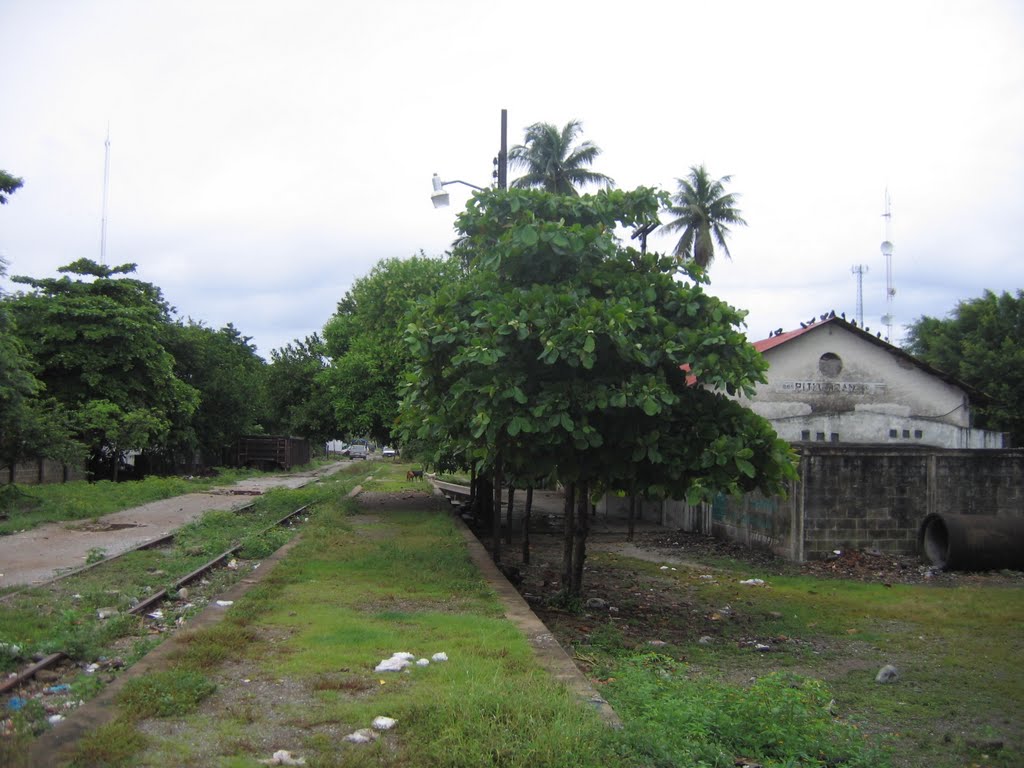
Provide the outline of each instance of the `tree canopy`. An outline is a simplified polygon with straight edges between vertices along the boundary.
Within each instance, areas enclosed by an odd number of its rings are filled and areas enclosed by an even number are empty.
[[[470,268],[466,277],[421,302],[406,331],[416,363],[402,411],[404,433],[435,446],[435,457],[460,447],[483,469],[526,479],[553,471],[562,483],[580,488],[583,498],[595,490],[622,489],[695,500],[716,491],[779,490],[793,472],[789,449],[765,421],[726,395],[749,390],[763,378],[765,363],[739,330],[744,314],[705,292],[700,281],[684,271],[679,281],[675,259],[622,247],[613,234],[616,226],[638,227],[654,221],[663,196],[644,188],[629,192],[613,190],[577,197],[519,190],[478,193],[458,219],[461,255]]]
[[[16,177],[6,171],[0,169],[0,204],[7,204],[9,200],[9,196],[22,187],[24,182],[22,178]]]
[[[125,451],[152,448],[164,444],[174,423],[190,416],[198,406],[198,392],[174,375],[174,361],[163,345],[165,327],[169,322],[169,308],[156,286],[124,276],[135,270],[135,264],[108,267],[83,258],[60,269],[64,278],[13,277],[14,282],[28,285],[31,290],[11,296],[8,304],[15,320],[16,331],[38,367],[38,378],[68,413],[75,436],[89,448],[93,472],[110,471],[116,477],[118,462]]]
[[[324,349],[331,362],[322,374],[334,412],[335,421],[342,434],[352,437],[371,437],[383,443],[393,443],[392,431],[398,416],[399,387],[412,363],[411,353],[402,340],[405,315],[420,298],[431,295],[444,285],[456,279],[461,267],[453,259],[434,259],[422,254],[405,259],[393,258],[380,261],[368,275],[357,280],[338,304],[337,311],[324,327]]]
[[[910,326],[905,346],[909,352],[930,365],[954,376],[989,396],[992,402],[981,404],[976,410],[979,426],[1009,432],[1016,446],[1024,442],[1024,343],[1024,291],[998,294],[986,289],[982,297],[961,301],[945,320],[924,315]]]
[[[683,231],[673,251],[676,258],[694,261],[697,266],[706,269],[714,259],[716,244],[731,258],[727,243],[730,225],[747,225],[736,206],[737,194],[725,192],[725,187],[731,180],[731,176],[724,176],[716,180],[711,177],[704,166],[692,166],[687,178],[677,179],[678,189],[666,211],[675,218],[663,225],[666,232]]]
[[[582,131],[582,124],[577,120],[572,120],[561,129],[550,123],[535,123],[525,130],[524,144],[514,146],[509,150],[508,159],[511,166],[525,169],[525,174],[511,183],[513,187],[522,189],[537,188],[564,195],[578,195],[577,187],[592,184],[610,186],[614,183],[612,179],[588,168],[601,153],[600,149],[590,141],[583,141],[574,146],[575,139]]]

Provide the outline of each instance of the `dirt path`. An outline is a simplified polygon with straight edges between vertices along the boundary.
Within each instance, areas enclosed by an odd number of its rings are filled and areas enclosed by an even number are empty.
[[[108,558],[170,533],[210,510],[230,510],[249,503],[251,498],[273,488],[298,488],[341,469],[348,462],[338,462],[313,471],[287,475],[250,478],[227,487],[165,499],[107,515],[94,521],[75,521],[49,524],[21,533],[0,537],[0,588],[42,583],[68,571],[85,565],[90,553],[100,551]]]

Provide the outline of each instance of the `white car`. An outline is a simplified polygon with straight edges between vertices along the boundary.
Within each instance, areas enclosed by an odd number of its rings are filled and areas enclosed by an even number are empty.
[[[382,457],[386,458],[391,457],[395,457],[398,455],[398,451],[394,448],[389,446],[385,446],[382,450]]]

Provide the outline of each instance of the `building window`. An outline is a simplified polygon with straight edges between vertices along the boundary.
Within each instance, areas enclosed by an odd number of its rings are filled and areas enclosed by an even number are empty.
[[[823,432],[817,432],[816,435],[816,440],[820,442],[826,441],[825,440],[825,433]]]
[[[895,429],[890,429],[889,432],[889,437],[892,438],[897,438],[898,436],[898,431]]]
[[[915,430],[914,433],[914,438],[917,439],[921,439],[923,438],[923,434],[922,430]]]
[[[834,443],[838,443],[839,441],[839,434],[837,433],[831,433],[830,436],[830,442]]]
[[[828,351],[820,357],[818,365],[819,370],[822,375],[828,378],[834,378],[839,375],[842,370],[843,366],[841,358],[837,355]]]
[[[802,430],[801,433],[801,440],[805,441],[809,441],[810,439],[810,431],[808,430]]]
[[[906,429],[905,428],[902,432],[902,437],[906,439],[910,439],[910,430]]]

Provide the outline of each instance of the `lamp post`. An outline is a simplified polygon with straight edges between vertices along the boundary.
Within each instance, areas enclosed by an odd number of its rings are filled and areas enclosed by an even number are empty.
[[[507,190],[507,109],[501,109],[500,145],[499,154],[494,158],[493,163],[495,167],[493,174],[497,189]],[[482,192],[484,188],[461,180],[455,179],[448,181],[442,181],[439,175],[435,173],[432,178],[433,189],[431,199],[435,208],[447,207],[451,196],[443,189],[446,185],[458,183]]]

